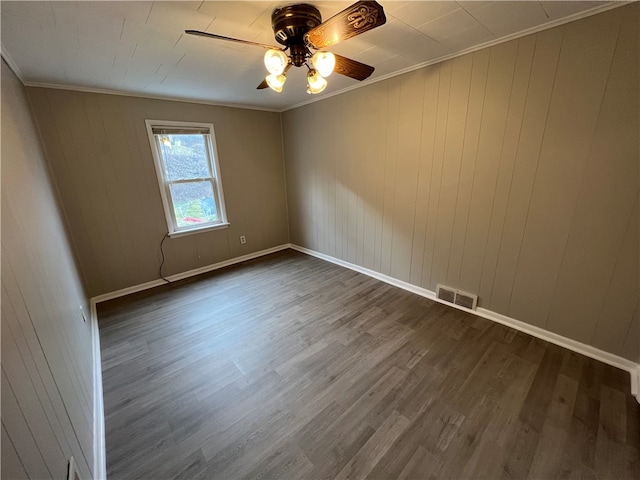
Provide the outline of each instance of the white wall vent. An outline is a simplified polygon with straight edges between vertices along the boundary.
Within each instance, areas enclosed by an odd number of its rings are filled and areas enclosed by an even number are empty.
[[[440,285],[437,285],[437,298],[444,301],[451,303],[473,310],[475,310],[477,305],[477,295],[475,295],[460,291],[453,288]]]
[[[437,298],[441,300],[446,301],[450,303],[455,303],[455,293],[456,293],[455,289],[450,288],[439,285],[437,287]]]

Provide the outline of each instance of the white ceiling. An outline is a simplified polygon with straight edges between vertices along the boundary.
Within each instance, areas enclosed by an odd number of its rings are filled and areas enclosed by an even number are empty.
[[[69,87],[83,90],[114,91],[145,96],[163,97],[229,105],[236,105],[280,111],[431,63],[473,49],[608,9],[617,2],[573,1],[380,1],[388,18],[385,25],[332,47],[331,51],[377,68],[368,81],[360,82],[335,74],[328,78],[329,85],[324,92],[312,98],[306,93],[305,68],[295,68],[290,71],[283,92],[279,94],[268,89],[257,91],[256,87],[264,78],[263,49],[183,34],[185,29],[195,29],[258,42],[276,45],[271,28],[270,15],[275,7],[296,2],[248,1],[223,2],[217,1],[7,1],[1,0],[2,53],[25,84]],[[309,1],[320,9],[325,20],[350,5],[352,1]]]

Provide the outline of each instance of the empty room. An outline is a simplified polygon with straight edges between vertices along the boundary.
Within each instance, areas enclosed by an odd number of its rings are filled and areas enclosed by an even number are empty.
[[[480,479],[639,479],[640,465],[640,2],[588,1],[323,1],[308,3],[256,1],[1,1],[1,311],[1,479],[8,479]]]

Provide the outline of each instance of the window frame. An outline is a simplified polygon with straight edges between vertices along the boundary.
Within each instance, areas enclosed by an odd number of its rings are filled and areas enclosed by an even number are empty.
[[[219,166],[217,149],[213,124],[209,123],[157,120],[146,119],[145,122],[150,144],[168,230],[168,236],[173,237],[225,228],[229,227],[224,199],[221,174]],[[204,135],[211,177],[185,180],[167,180],[165,163],[153,130],[166,126],[167,130],[176,129],[190,129],[209,130]],[[215,223],[196,224],[187,226],[179,227],[175,215],[175,210],[170,189],[170,185],[174,184],[195,182],[196,181],[211,181],[216,208],[220,221]]]

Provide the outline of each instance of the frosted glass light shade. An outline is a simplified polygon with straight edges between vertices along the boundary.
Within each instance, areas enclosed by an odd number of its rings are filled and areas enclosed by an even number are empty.
[[[308,73],[307,78],[308,83],[307,88],[307,93],[312,94],[316,94],[321,92],[327,87],[327,82],[318,72],[314,70],[310,70]]]
[[[274,49],[270,49],[265,53],[264,60],[265,65],[270,74],[277,75],[281,75],[284,71],[287,65],[288,61],[288,57],[283,51]]]
[[[277,92],[282,92],[283,86],[286,80],[286,76],[281,74],[279,75],[269,74],[265,79],[267,83],[270,88]]]
[[[328,77],[334,70],[336,61],[335,59],[335,55],[330,52],[317,52],[313,54],[311,59],[313,67],[322,77]]]

